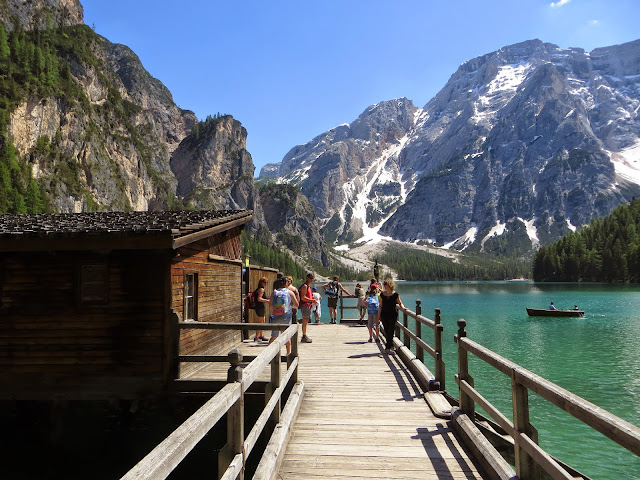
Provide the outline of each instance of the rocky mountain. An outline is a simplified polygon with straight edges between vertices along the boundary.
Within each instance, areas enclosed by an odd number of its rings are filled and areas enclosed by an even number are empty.
[[[246,147],[247,131],[232,116],[218,116],[201,121],[190,111],[180,109],[165,86],[147,72],[134,52],[124,45],[113,44],[84,25],[82,7],[77,0],[1,0],[0,5],[0,65],[8,74],[0,88],[0,141],[3,147],[0,162],[0,180],[0,211],[25,212],[43,208],[60,212],[75,212],[98,209],[113,210],[152,210],[172,208],[246,208],[255,210],[254,227],[264,222],[253,177],[255,167]]]
[[[300,193],[296,187],[290,184],[281,184],[270,183],[263,186],[260,190],[260,203],[263,209],[266,224],[270,232],[276,232],[276,241],[296,255],[304,259],[311,259],[320,265],[327,266],[329,262],[324,240],[320,233],[320,224],[315,211],[305,196]]]
[[[506,47],[462,64],[442,90],[420,110],[405,98],[383,102],[368,108],[355,122],[335,128],[290,151],[281,163],[264,166],[260,177],[274,177],[299,186],[315,208],[333,244],[360,243],[382,237],[449,248],[525,253],[609,212],[616,206],[640,192],[640,41],[585,52],[580,48],[562,49],[554,45],[534,40]]]

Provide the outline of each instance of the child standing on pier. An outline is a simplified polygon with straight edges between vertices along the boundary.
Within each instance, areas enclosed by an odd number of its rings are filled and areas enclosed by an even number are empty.
[[[379,295],[376,288],[372,288],[367,291],[367,295],[364,301],[367,313],[367,326],[369,333],[369,338],[368,342],[373,342],[373,331],[375,327],[376,334],[375,341],[380,343],[380,322],[378,314],[380,303]]]

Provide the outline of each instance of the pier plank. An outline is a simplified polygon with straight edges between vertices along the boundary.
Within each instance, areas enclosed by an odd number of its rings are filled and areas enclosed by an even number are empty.
[[[300,365],[299,377],[305,381],[305,396],[277,477],[284,480],[323,478],[342,479],[373,478],[378,477],[404,479],[435,478],[442,479],[483,479],[478,469],[454,434],[448,420],[435,417],[424,399],[424,393],[397,356],[382,354],[382,344],[366,342],[368,336],[366,328],[355,325],[309,325],[308,332],[314,343],[299,345]]]

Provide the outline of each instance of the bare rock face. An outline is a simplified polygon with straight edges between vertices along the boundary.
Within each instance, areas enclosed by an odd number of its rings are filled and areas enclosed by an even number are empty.
[[[83,24],[83,8],[79,0],[5,0],[0,3],[0,16],[7,31],[11,31],[18,26],[23,30],[41,30],[61,26],[70,26]]]
[[[275,240],[304,258],[310,258],[324,266],[328,266],[328,259],[325,242],[320,232],[320,225],[315,211],[305,196],[299,193],[298,188],[287,184],[277,184],[273,183],[263,187],[260,192],[260,204],[264,213],[264,220],[270,231],[274,232]]]
[[[238,121],[228,115],[217,118],[210,118],[198,125],[180,144],[172,155],[171,168],[177,179],[177,194],[186,197],[198,208],[233,209],[254,209],[254,225],[261,223],[263,218],[253,178],[255,168],[250,154],[246,149],[247,131]]]

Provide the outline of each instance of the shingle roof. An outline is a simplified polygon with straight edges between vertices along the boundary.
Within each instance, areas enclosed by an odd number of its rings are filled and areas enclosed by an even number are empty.
[[[64,239],[110,238],[114,239],[126,237],[163,237],[174,241],[187,235],[229,223],[240,224],[252,219],[252,210],[202,210],[194,211],[120,212],[106,212],[18,215],[6,214],[0,216],[0,242],[35,239],[45,240]]]

